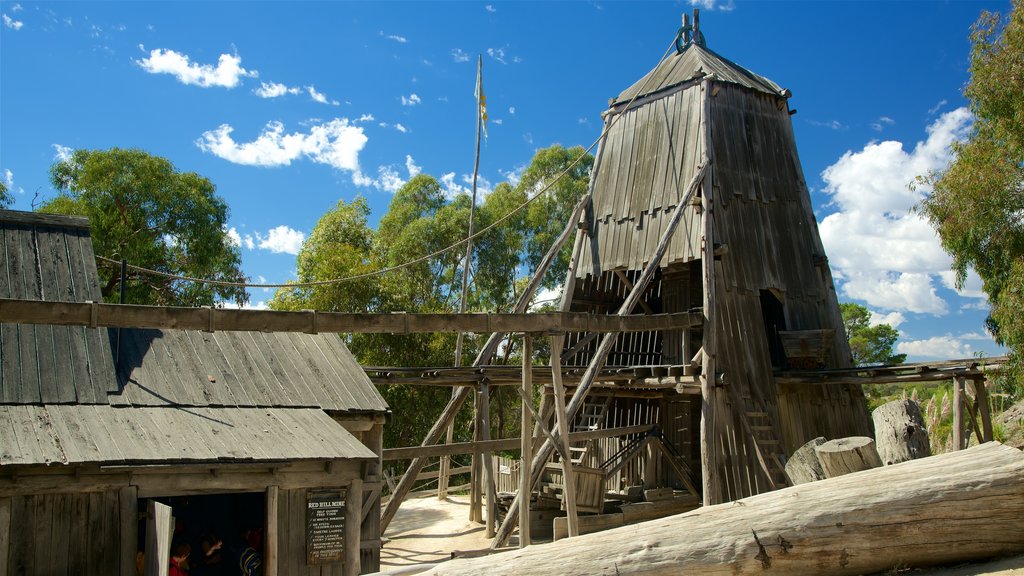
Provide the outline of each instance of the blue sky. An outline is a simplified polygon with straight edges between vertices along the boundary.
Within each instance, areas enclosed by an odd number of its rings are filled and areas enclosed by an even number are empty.
[[[465,186],[473,165],[475,60],[482,54],[490,120],[481,162],[483,189],[516,177],[537,149],[555,144],[588,146],[599,134],[606,102],[655,66],[673,39],[690,2],[289,2],[43,2],[0,2],[0,173],[16,195],[15,209],[31,209],[33,198],[52,198],[46,170],[66,149],[139,147],[211,179],[231,208],[230,227],[242,246],[244,271],[255,281],[282,282],[294,277],[295,253],[320,216],[340,199],[368,198],[374,222],[384,212],[395,188],[419,170],[441,179],[452,193]],[[702,2],[701,22],[710,49],[790,89],[798,149],[841,300],[860,302],[901,330],[898,348],[915,361],[1002,352],[983,331],[986,302],[975,277],[960,294],[953,290],[949,261],[929,227],[909,210],[925,191],[907,189],[914,176],[945,166],[950,142],[965,135],[971,119],[961,92],[968,77],[970,27],[982,10],[1009,11],[1010,2]],[[251,304],[258,306],[272,294],[254,289]]]

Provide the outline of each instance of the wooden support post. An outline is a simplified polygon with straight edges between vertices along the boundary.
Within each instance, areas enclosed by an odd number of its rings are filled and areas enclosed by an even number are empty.
[[[701,265],[703,284],[703,313],[702,372],[700,378],[702,403],[700,429],[702,489],[704,507],[723,501],[717,473],[715,404],[716,338],[714,301],[715,287],[714,260],[713,256],[714,236],[713,224],[712,171],[707,170],[701,186],[701,208],[702,252]],[[705,156],[707,162],[711,163],[712,143],[710,132],[707,127],[710,111],[709,81],[704,81],[701,87],[703,103],[703,115],[701,121],[701,128],[704,136]],[[687,204],[681,203],[680,210]]]
[[[964,391],[965,381],[963,377],[959,376],[954,378],[952,414],[953,420],[952,441],[952,450],[962,450],[964,446]]]
[[[346,575],[358,575],[361,571],[361,526],[363,493],[363,481],[359,478],[354,478],[350,482],[346,495],[346,518],[352,521],[345,521],[344,548],[344,571]]]
[[[492,538],[495,532],[496,516],[496,492],[492,453],[485,449],[480,454],[484,470],[484,481],[486,516],[486,534],[488,538]],[[481,399],[481,414],[478,426],[480,432],[479,436],[482,442],[490,441],[489,398],[489,385],[485,382],[481,382],[479,392]]]
[[[566,412],[564,387],[561,376],[560,353],[564,343],[564,336],[551,336],[551,357],[555,413],[558,434],[562,443],[563,453],[571,458],[562,457],[563,486],[563,500],[567,514],[568,530],[569,537],[574,537],[579,535],[578,519],[575,484],[568,432],[568,420]]]
[[[136,564],[138,523],[138,490],[136,486],[125,486],[119,489],[120,571],[120,576],[135,576],[137,572]],[[0,512],[0,531],[6,531],[9,527],[4,523]],[[0,542],[0,553],[6,561],[7,551]],[[6,570],[0,570],[0,574],[6,574]],[[0,560],[1,566],[4,560]]]
[[[554,260],[571,231],[575,229],[584,211],[591,201],[589,194],[581,199],[576,206],[568,224],[546,253],[530,281],[519,298],[513,311],[517,313],[525,312],[549,267]],[[414,484],[416,478],[426,462],[424,458],[417,457],[413,459],[397,486],[381,516],[380,531],[383,535],[404,499]],[[472,391],[471,387],[460,387],[453,395],[440,416],[422,442],[420,446],[430,446],[436,443],[449,424],[453,422],[459,410]],[[504,333],[491,333],[491,335],[474,361],[473,366],[480,366],[489,362],[504,337]]]
[[[668,223],[651,258],[636,281],[635,287],[627,296],[624,302],[617,312],[618,316],[625,316],[630,314],[658,269],[674,232],[682,218],[684,207],[695,193],[699,185],[704,181],[709,166],[702,165],[689,183]],[[604,336],[567,407],[567,418],[573,418],[583,404],[596,376],[600,371],[608,354],[614,346],[618,333],[609,333]],[[518,515],[514,502],[491,544],[492,549],[499,548],[507,542]],[[548,440],[541,447],[535,456],[532,468],[535,477],[531,481],[531,485],[537,481],[543,470],[543,466],[554,450],[554,444]]]
[[[482,489],[483,485],[482,480],[482,463],[479,451],[474,451],[471,455],[470,494],[469,521],[478,523],[483,521],[482,506]],[[481,406],[482,396],[479,390],[475,391],[474,414],[473,439],[476,441],[482,440],[480,428],[481,420]]]
[[[994,434],[989,401],[986,379],[983,377],[973,379],[976,393],[976,399],[982,427],[983,435],[983,442],[990,442],[994,440]]]
[[[450,474],[450,456],[444,456],[440,458],[439,467],[438,487],[437,496],[438,500],[444,500],[447,496]],[[454,439],[454,420],[446,427],[445,438],[445,444],[451,444]],[[453,399],[457,392],[453,386],[452,395]],[[456,366],[458,366],[458,360],[456,360]]]
[[[279,491],[278,486],[268,486],[266,492],[265,504],[266,518],[264,545],[264,576],[279,576],[279,548],[278,501]]]
[[[533,393],[532,380],[532,338],[530,334],[523,334],[522,363],[523,369],[522,382],[523,402],[521,414],[521,451],[519,501],[519,548],[530,545],[529,505],[532,491],[531,470],[533,443],[531,413],[527,405]]]
[[[11,507],[11,497],[0,497],[0,574],[9,574],[9,569],[8,562],[12,531],[11,528],[11,520],[12,514]],[[134,570],[134,561],[131,568]]]

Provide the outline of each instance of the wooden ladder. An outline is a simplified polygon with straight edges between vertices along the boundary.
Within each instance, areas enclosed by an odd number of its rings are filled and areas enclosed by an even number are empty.
[[[768,410],[760,400],[747,395],[738,398],[733,392],[734,405],[739,413],[740,419],[746,434],[753,443],[756,456],[764,473],[767,477],[773,490],[785,487],[789,484],[784,469],[785,458],[778,429],[773,420]]]
[[[597,397],[592,400],[588,398],[581,408],[573,424],[573,432],[579,432],[592,431],[604,428],[608,412],[612,399],[611,395]],[[574,466],[582,466],[597,441],[573,442],[570,446],[570,456]]]

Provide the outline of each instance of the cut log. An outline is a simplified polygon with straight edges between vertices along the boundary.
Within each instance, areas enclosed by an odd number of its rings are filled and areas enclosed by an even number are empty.
[[[914,400],[904,399],[889,402],[878,407],[871,413],[875,430],[876,448],[881,460],[886,466],[931,455],[928,434],[919,405]]]
[[[826,477],[814,448],[827,442],[824,437],[818,437],[803,445],[790,457],[785,466],[785,472],[792,485],[796,485],[821,480]]]
[[[701,508],[684,514],[482,558],[456,559],[436,566],[429,574],[470,575],[546,574],[743,575],[852,575],[981,559],[1024,552],[1024,454],[1019,450],[993,442],[954,452],[769,492],[734,502]]]
[[[871,438],[865,437],[850,437],[828,441],[814,449],[826,478],[830,478],[881,466],[881,461]]]

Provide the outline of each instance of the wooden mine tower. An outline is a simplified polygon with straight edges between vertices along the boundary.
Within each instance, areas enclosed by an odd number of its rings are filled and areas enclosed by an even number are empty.
[[[695,13],[692,27],[686,17],[676,43],[677,52],[611,101],[603,116],[607,134],[597,154],[591,187],[591,205],[581,220],[573,263],[567,281],[566,310],[602,313],[650,314],[702,309],[704,325],[687,330],[620,335],[606,351],[588,334],[569,334],[561,358],[566,365],[680,366],[697,377],[702,395],[689,395],[690,412],[700,411],[700,430],[685,430],[699,448],[706,503],[733,500],[785,485],[783,459],[810,438],[869,435],[869,419],[860,385],[785,386],[776,384],[773,373],[788,368],[846,368],[852,365],[831,275],[797,153],[788,104],[790,92],[707,48]],[[677,433],[672,412],[667,411],[659,418],[667,433]],[[631,293],[637,300],[632,310],[622,310]],[[652,262],[656,267],[648,279],[642,276]]]

